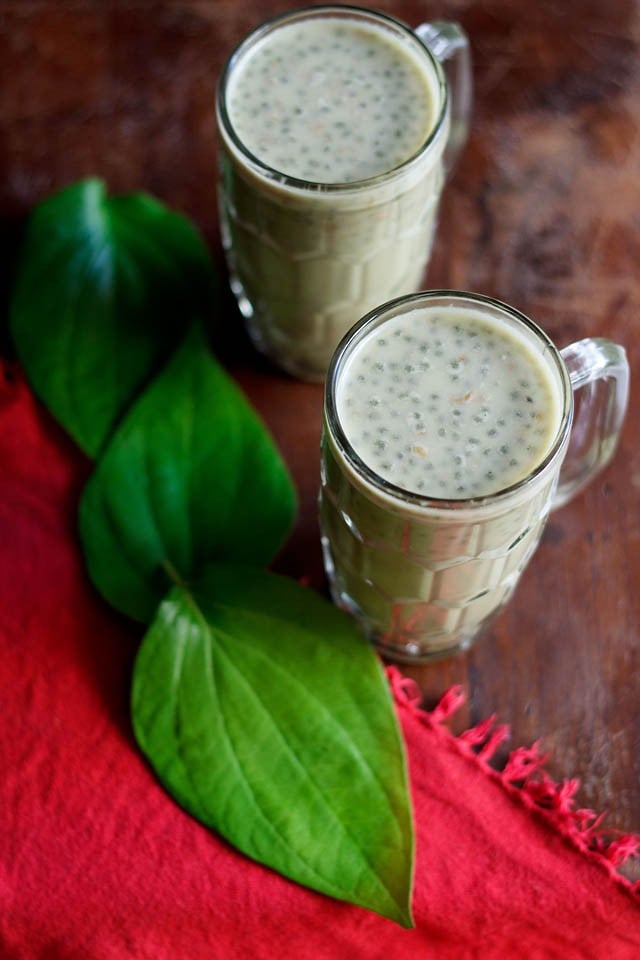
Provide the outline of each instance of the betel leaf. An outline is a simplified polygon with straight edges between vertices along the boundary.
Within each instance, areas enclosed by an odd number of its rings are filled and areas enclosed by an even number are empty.
[[[118,418],[134,396],[173,349],[196,315],[211,318],[214,307],[214,275],[211,260],[201,236],[190,222],[145,193],[109,198],[102,180],[88,178],[39,203],[30,217],[19,262],[10,317],[12,334],[18,355],[36,392],[83,450],[95,458]]]
[[[379,660],[348,618],[327,601],[293,581],[259,569],[225,565],[209,567],[191,590],[176,586],[165,599],[143,641],[133,670],[132,713],[136,739],[164,785],[182,806],[246,854],[314,890],[364,906],[410,927],[413,839],[404,752],[390,694]]]
[[[112,437],[84,491],[79,508],[80,532],[90,575],[98,589],[113,606],[137,620],[148,622],[171,584],[191,581],[208,562],[226,560],[262,565],[270,562],[288,533],[295,511],[295,496],[289,473],[268,431],[243,394],[211,354],[200,325],[196,324],[165,368],[130,409]]]

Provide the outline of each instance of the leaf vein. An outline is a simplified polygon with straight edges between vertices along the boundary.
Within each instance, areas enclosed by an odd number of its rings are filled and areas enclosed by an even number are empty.
[[[325,806],[339,830],[356,852],[366,863],[375,879],[376,883],[390,898],[393,902],[397,903],[391,891],[378,874],[369,856],[361,847],[349,828],[343,822],[332,805],[330,799],[301,761],[299,757],[287,741],[278,725],[274,721],[274,726],[287,753],[303,775],[312,785],[324,802]],[[217,650],[225,653],[229,664],[241,678],[247,688],[259,703],[264,711],[269,715],[269,712],[252,684],[243,673],[239,666],[218,643]],[[217,629],[217,633],[226,639],[235,642],[233,637],[221,630]],[[365,761],[364,765],[370,773],[370,767]],[[397,821],[395,814],[391,811],[393,819]],[[340,729],[344,729],[339,723]]]
[[[309,698],[313,700],[314,708],[321,712],[325,721],[336,726],[342,731],[348,735],[350,730],[314,695],[312,690],[302,684],[294,674],[282,669],[276,660],[269,658],[269,665],[288,679],[304,689]],[[357,756],[386,800],[393,819],[399,824],[383,782],[364,755],[359,750]],[[267,621],[275,627],[281,627],[281,621],[276,617],[271,616],[263,610],[258,613],[243,607],[242,616],[260,621]],[[237,609],[216,601],[216,605],[219,609],[227,611],[233,615],[237,614]],[[313,636],[313,631],[306,630],[304,624],[296,624],[296,628],[302,633]],[[253,645],[252,648],[257,655],[267,659],[267,657],[260,648]]]
[[[261,816],[264,824],[270,832],[280,839],[299,863],[325,885],[327,890],[332,890],[337,896],[343,896],[343,891],[330,881],[291,845],[286,836],[269,818],[263,807],[260,803],[250,781],[245,774],[239,759],[232,745],[233,741],[228,728],[220,699],[216,695],[216,703],[221,721],[230,747],[230,752],[233,758],[238,774]],[[206,645],[206,666],[209,677],[209,688],[217,692],[218,687],[215,681],[215,669],[211,652],[211,643]],[[207,625],[209,635],[211,630]],[[228,661],[233,665],[227,656]]]

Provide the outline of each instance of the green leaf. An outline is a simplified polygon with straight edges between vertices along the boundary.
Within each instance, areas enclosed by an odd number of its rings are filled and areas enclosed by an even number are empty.
[[[91,178],[71,186],[38,205],[30,217],[19,263],[10,321],[17,353],[34,388],[49,409],[87,454],[96,457],[116,421],[137,392],[169,354],[196,315],[209,319],[213,313],[214,277],[211,259],[199,234],[189,221],[146,194],[107,198],[104,182]]]
[[[231,566],[210,567],[191,592],[176,586],[164,601],[140,648],[134,670],[132,701],[134,730],[139,744],[165,786],[182,806],[249,856],[316,890],[364,906],[410,927],[413,838],[404,751],[388,687],[379,660],[348,619],[330,603],[292,581],[261,570]]]
[[[196,324],[168,365],[133,406],[110,441],[84,491],[80,506],[80,531],[90,575],[103,596],[119,610],[138,620],[149,621],[172,583],[190,582],[209,561],[227,560],[260,565],[270,563],[290,527],[295,511],[295,495],[289,474],[267,430],[242,393],[210,353],[202,331]]]

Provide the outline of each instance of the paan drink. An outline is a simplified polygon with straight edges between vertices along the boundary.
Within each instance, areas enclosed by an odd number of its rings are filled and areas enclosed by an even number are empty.
[[[500,491],[528,475],[546,455],[554,439],[561,415],[561,397],[547,368],[523,336],[505,324],[487,318],[477,310],[452,306],[437,309],[427,306],[393,318],[381,329],[359,343],[345,363],[336,395],[338,417],[357,455],[384,479],[408,491],[442,499],[456,499],[484,496]]]
[[[443,179],[443,155],[449,135],[450,113],[448,91],[440,66],[415,33],[388,17],[352,7],[319,7],[287,14],[268,23],[242,43],[227,65],[219,87],[218,121],[221,137],[221,217],[232,285],[255,344],[286,370],[307,379],[322,379],[337,341],[359,316],[389,297],[418,289],[429,256]]]
[[[540,328],[511,308],[480,295],[437,291],[398,299],[372,312],[345,337],[333,358],[327,379],[322,450],[321,526],[325,565],[335,601],[355,615],[367,636],[394,660],[423,660],[469,645],[478,632],[509,598],[540,537],[549,509],[573,496],[611,457],[627,405],[628,368],[623,349],[607,341],[585,340],[559,352]],[[569,471],[560,473],[572,428],[572,387],[603,379],[606,393],[601,407],[582,405],[579,435],[591,441],[579,457],[567,457]]]

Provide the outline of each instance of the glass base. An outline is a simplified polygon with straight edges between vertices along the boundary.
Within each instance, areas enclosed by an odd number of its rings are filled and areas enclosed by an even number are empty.
[[[284,339],[273,326],[269,336],[265,335],[265,330],[269,329],[269,324],[259,316],[237,275],[230,273],[230,287],[236,299],[239,310],[244,319],[247,332],[254,347],[258,352],[286,373],[297,379],[312,383],[324,383],[328,361],[310,364],[301,358],[295,346]],[[277,343],[277,339],[282,339],[282,344]],[[316,361],[320,358],[316,354]]]
[[[431,648],[429,642],[412,641],[401,644],[397,644],[378,634],[373,634],[366,637],[378,651],[384,660],[396,663],[409,664],[424,664],[446,659],[469,650],[480,632],[480,629],[473,633],[457,639],[454,644],[439,648]]]
[[[492,616],[480,623],[452,633],[436,633],[428,634],[416,632],[413,637],[404,637],[400,640],[392,629],[385,629],[371,619],[360,607],[346,591],[340,589],[330,546],[327,538],[323,536],[321,540],[325,570],[327,574],[331,596],[335,605],[351,616],[363,635],[377,650],[384,660],[404,664],[422,664],[445,659],[467,651],[495,617]]]
[[[311,366],[295,357],[292,351],[284,349],[280,350],[274,348],[273,344],[264,335],[261,325],[256,320],[253,311],[250,316],[245,314],[245,326],[250,339],[255,349],[284,372],[297,379],[310,383],[323,383],[326,375],[327,365]]]

